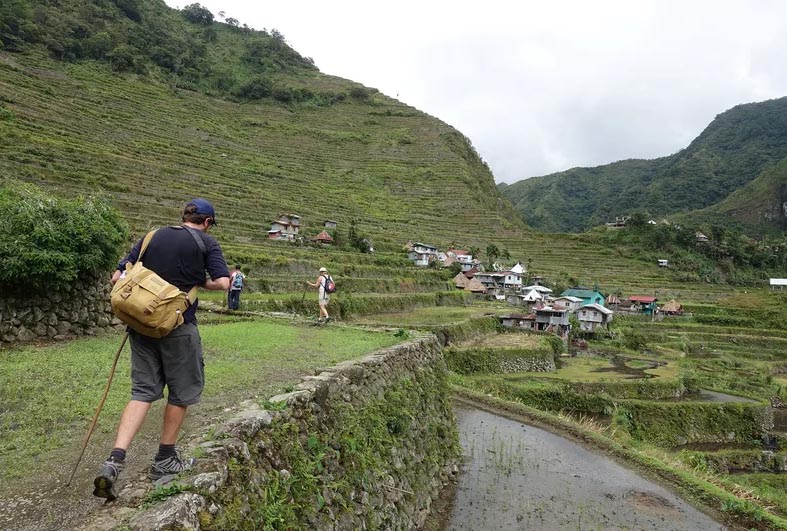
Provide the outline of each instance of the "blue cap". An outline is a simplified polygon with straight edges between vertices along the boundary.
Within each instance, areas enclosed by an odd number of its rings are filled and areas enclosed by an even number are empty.
[[[213,219],[213,225],[217,224],[215,211],[213,206],[208,200],[201,198],[195,198],[187,203],[186,207],[192,206],[192,205],[196,207],[196,214],[208,216]]]

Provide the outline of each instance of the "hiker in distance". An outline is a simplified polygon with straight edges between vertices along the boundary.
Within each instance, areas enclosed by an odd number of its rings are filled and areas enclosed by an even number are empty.
[[[238,310],[240,302],[240,295],[244,285],[246,276],[241,272],[241,265],[237,264],[230,278],[230,286],[228,294],[228,308],[231,310]]]
[[[319,275],[314,283],[307,281],[307,284],[312,287],[318,289],[318,302],[320,314],[317,322],[328,322],[331,318],[328,313],[327,308],[330,298],[330,294],[335,290],[333,281],[326,268],[322,266],[319,270]]]
[[[162,338],[147,337],[131,329],[129,335],[131,346],[131,398],[121,416],[113,449],[94,481],[94,495],[112,501],[117,497],[117,479],[124,466],[126,452],[142,424],[153,402],[164,397],[163,388],[167,387],[167,404],[164,411],[159,449],[150,468],[149,477],[154,480],[189,469],[194,465],[195,459],[182,459],[176,448],[178,435],[188,407],[199,402],[204,385],[204,371],[201,342],[196,320],[197,300],[192,300],[183,314],[183,323]],[[222,251],[217,241],[206,233],[216,222],[215,210],[208,200],[197,198],[186,204],[182,214],[182,226],[163,227],[155,231],[143,253],[143,265],[185,293],[197,286],[210,290],[228,290],[230,276]],[[137,263],[144,239],[136,243],[127,256],[121,260],[111,280],[114,285],[126,270],[126,263]]]

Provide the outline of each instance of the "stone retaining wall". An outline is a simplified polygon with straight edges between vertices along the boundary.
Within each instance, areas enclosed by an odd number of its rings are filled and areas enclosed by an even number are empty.
[[[247,409],[222,424],[211,438],[201,444],[202,457],[196,474],[181,480],[185,490],[148,509],[135,513],[121,528],[135,531],[188,529],[199,530],[274,529],[345,530],[413,530],[421,528],[432,504],[445,482],[457,469],[458,443],[454,418],[450,406],[446,370],[438,340],[432,336],[380,351],[356,361],[347,361],[303,379],[293,392],[273,398],[263,406],[249,402]]]
[[[0,344],[5,344],[43,339],[65,339],[75,336],[95,334],[99,330],[113,326],[113,317],[109,301],[110,284],[106,276],[96,276],[82,279],[65,289],[41,295],[21,296],[0,295]]]

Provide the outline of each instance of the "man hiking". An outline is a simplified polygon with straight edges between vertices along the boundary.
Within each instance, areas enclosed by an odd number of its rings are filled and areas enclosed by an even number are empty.
[[[328,313],[327,308],[330,298],[331,289],[328,285],[333,286],[333,281],[326,268],[322,266],[319,270],[319,275],[314,283],[307,281],[307,284],[312,287],[318,289],[318,302],[320,314],[317,323],[328,322],[331,318]]]
[[[131,348],[131,398],[121,416],[113,449],[94,481],[94,495],[111,501],[117,498],[117,479],[124,466],[127,449],[140,428],[153,402],[164,397],[163,388],[167,388],[167,404],[164,411],[159,448],[149,472],[150,479],[156,479],[191,468],[195,462],[194,458],[183,460],[175,447],[178,435],[188,407],[199,402],[204,385],[204,372],[201,343],[196,320],[197,300],[183,313],[184,323],[162,338],[147,337],[129,329]],[[182,226],[164,227],[156,231],[143,255],[143,264],[162,278],[185,293],[195,286],[210,290],[227,290],[229,286],[229,272],[221,249],[216,240],[206,233],[216,222],[215,209],[206,199],[193,199],[183,209]],[[113,284],[117,282],[128,263],[137,263],[142,246],[141,239],[120,263],[111,280]]]
[[[238,310],[240,306],[240,295],[245,282],[245,275],[241,272],[241,267],[238,263],[230,278],[230,286],[228,294],[228,308],[231,310]]]

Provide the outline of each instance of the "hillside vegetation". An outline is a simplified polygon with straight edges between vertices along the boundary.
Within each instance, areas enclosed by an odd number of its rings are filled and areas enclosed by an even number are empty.
[[[690,212],[677,218],[686,222],[701,223],[722,223],[726,220],[732,220],[745,231],[751,234],[766,236],[773,230],[782,231],[787,228],[787,174],[787,158],[774,165],[767,167],[758,177],[743,187],[736,190],[722,201],[703,209]]]
[[[511,200],[529,225],[538,230],[556,232],[576,232],[614,220],[615,216],[627,215],[639,211],[648,216],[658,218],[673,213],[690,211],[707,207],[721,201],[734,191],[740,189],[787,156],[787,97],[758,103],[739,105],[717,116],[699,136],[686,148],[673,155],[651,160],[626,160],[592,168],[577,168],[554,174],[524,180],[501,188],[503,195]],[[761,216],[757,225],[758,231],[783,227],[784,215]],[[735,207],[726,211],[731,215],[750,222],[752,218]],[[765,205],[772,198],[757,195],[756,204]]]
[[[215,203],[219,224],[214,230],[230,261],[240,261],[249,273],[252,289],[301,295],[306,279],[312,280],[318,266],[327,265],[346,291],[373,293],[418,292],[445,289],[448,276],[437,270],[415,270],[406,259],[401,247],[409,240],[423,240],[444,248],[450,244],[485,249],[490,243],[510,252],[511,259],[530,263],[533,272],[562,284],[598,282],[603,289],[648,293],[658,289],[702,301],[716,299],[723,290],[685,282],[652,262],[631,260],[628,252],[605,247],[584,237],[544,235],[527,231],[517,211],[497,191],[490,170],[461,132],[424,113],[357,83],[320,73],[311,62],[290,49],[280,32],[257,32],[238,25],[192,18],[155,0],[96,2],[15,0],[0,5],[3,50],[0,59],[0,182],[18,180],[37,184],[53,195],[68,198],[102,191],[127,220],[134,238],[150,227],[176,222],[184,201],[202,195]],[[323,219],[338,220],[340,240],[348,241],[348,228],[354,219],[359,234],[372,240],[375,254],[361,254],[346,247],[327,248],[267,241],[271,220],[283,211],[300,214],[307,240],[322,230]],[[114,47],[89,55],[88,43],[103,31],[112,36]],[[111,52],[121,45],[135,58],[131,63],[118,63]],[[162,63],[157,49],[163,46],[176,60]],[[231,82],[216,83],[218,70]]]

